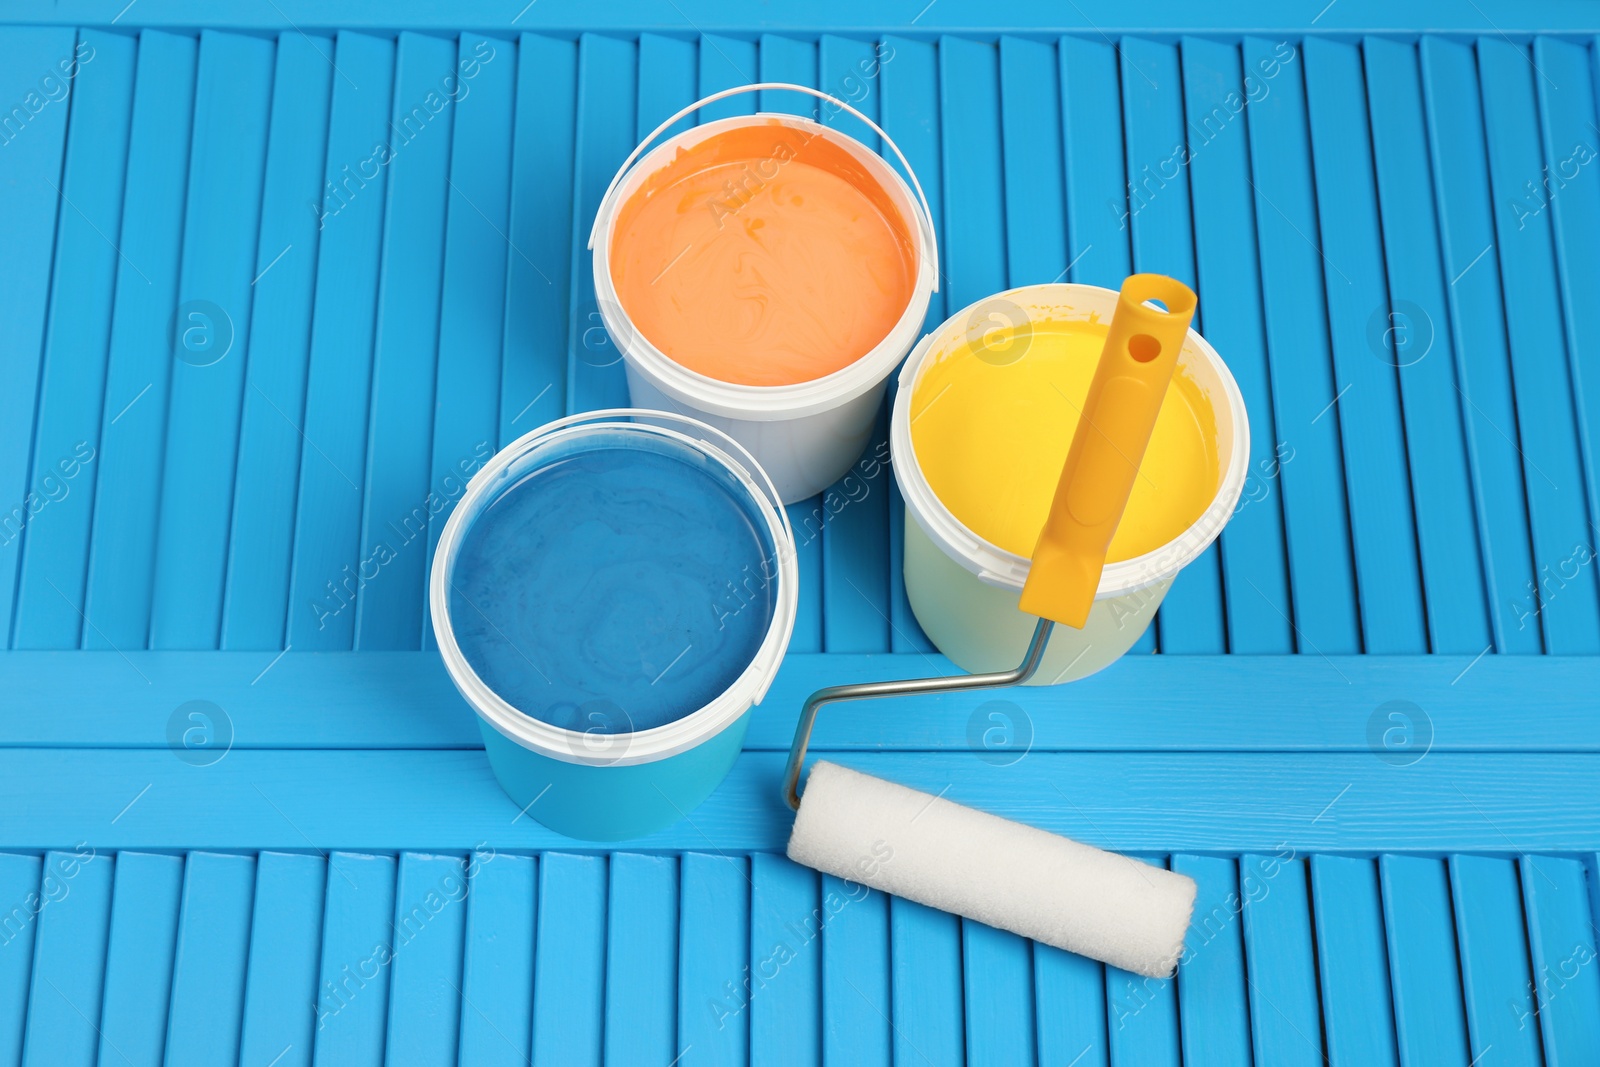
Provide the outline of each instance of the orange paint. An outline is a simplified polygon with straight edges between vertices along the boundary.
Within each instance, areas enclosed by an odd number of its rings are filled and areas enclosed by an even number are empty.
[[[806,382],[840,370],[868,353],[888,334],[911,302],[917,271],[916,250],[904,217],[878,181],[848,152],[831,141],[773,120],[725,130],[687,149],[645,180],[620,209],[610,251],[612,277],[621,306],[640,333],[671,359],[694,371],[725,382],[769,386]]]

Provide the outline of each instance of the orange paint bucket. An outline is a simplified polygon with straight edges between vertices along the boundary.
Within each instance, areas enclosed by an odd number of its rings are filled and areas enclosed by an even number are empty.
[[[844,475],[865,449],[889,375],[915,342],[937,281],[937,250],[929,209],[913,174],[909,185],[884,158],[847,135],[809,118],[767,113],[719,120],[679,133],[645,153],[655,138],[697,108],[737,93],[779,88],[807,93],[869,124],[911,176],[909,165],[888,135],[848,104],[805,87],[767,82],[712,95],[668,119],[625,162],[602,201],[591,238],[597,300],[606,329],[625,361],[632,404],[681,412],[711,423],[743,444],[772,476],[785,503],[813,496]]]

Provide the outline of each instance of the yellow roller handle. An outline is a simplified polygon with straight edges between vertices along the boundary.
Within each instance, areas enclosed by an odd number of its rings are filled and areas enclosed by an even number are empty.
[[[1136,274],[1124,281],[1100,360],[1091,383],[1020,600],[1021,611],[1082,629],[1093,603],[1110,544],[1127,504],[1198,301],[1194,292],[1182,283],[1160,274]],[[1152,299],[1166,306],[1165,312],[1144,304]]]

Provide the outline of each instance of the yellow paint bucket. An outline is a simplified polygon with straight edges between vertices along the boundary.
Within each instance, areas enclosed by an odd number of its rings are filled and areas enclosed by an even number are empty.
[[[917,619],[939,650],[968,672],[1002,671],[1020,660],[1037,620],[1018,609],[1019,596],[1119,293],[1076,283],[1023,287],[981,301],[953,316],[914,348],[901,372],[891,428],[894,469],[906,503],[904,570],[907,595]],[[1147,628],[1175,575],[1215,540],[1237,503],[1246,475],[1249,447],[1247,415],[1237,385],[1221,358],[1199,334],[1190,330],[1083,631],[1057,628],[1033,685],[1070,681],[1103,668],[1127,651]]]

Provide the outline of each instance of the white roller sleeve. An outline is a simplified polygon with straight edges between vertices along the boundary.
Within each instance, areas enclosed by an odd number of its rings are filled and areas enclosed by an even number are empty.
[[[822,760],[811,768],[786,854],[806,866],[1142,974],[1161,978],[1172,973],[1181,954],[1196,895],[1196,883],[1186,876],[991,815]]]

